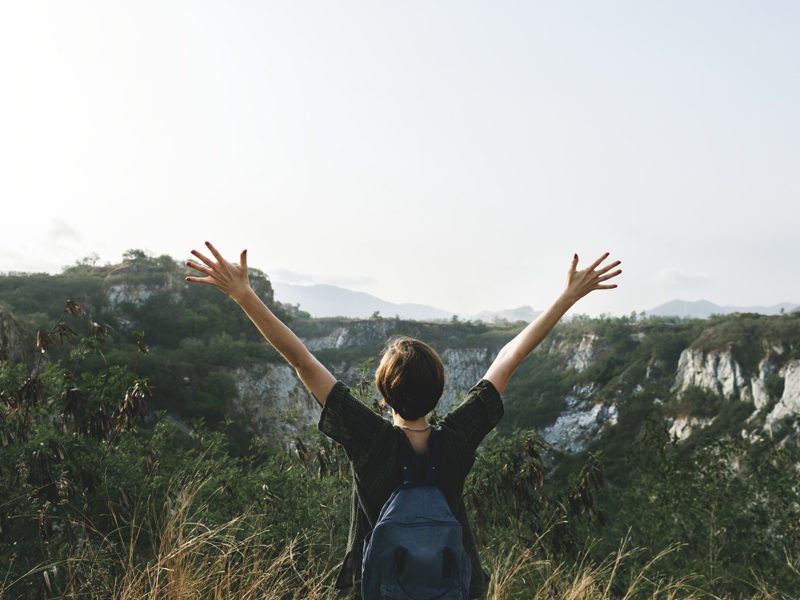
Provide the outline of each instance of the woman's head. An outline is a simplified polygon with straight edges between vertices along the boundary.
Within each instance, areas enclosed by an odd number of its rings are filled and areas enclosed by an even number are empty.
[[[376,384],[387,404],[404,419],[410,421],[423,417],[434,409],[443,392],[444,382],[444,369],[442,361],[434,349],[427,344],[412,337],[397,335],[390,338],[383,349],[381,361],[376,372]]]

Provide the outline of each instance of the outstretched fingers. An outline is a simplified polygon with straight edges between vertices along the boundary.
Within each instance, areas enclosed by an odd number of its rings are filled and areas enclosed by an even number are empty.
[[[604,260],[608,257],[610,253],[608,252],[607,252],[602,255],[593,263],[585,270],[589,271],[592,271]]]
[[[611,278],[621,274],[622,271],[623,270],[619,269],[617,270],[602,276],[598,277],[597,281],[604,281]]]
[[[610,252],[605,252],[590,265],[583,269],[577,271],[578,254],[574,254],[568,275],[565,293],[572,301],[582,298],[593,290],[617,288],[618,284],[600,284],[621,274],[622,269],[610,270],[621,264],[620,260],[613,261],[609,264],[602,266],[598,271],[594,270],[599,266],[609,257]]]
[[[206,275],[211,276],[212,272],[209,268],[204,267],[199,264],[192,261],[188,261],[184,264],[189,267],[194,269]]]
[[[601,275],[607,272],[614,267],[622,263],[621,262],[620,260],[616,260],[618,261],[613,262],[599,270],[597,272],[598,275]]]
[[[209,269],[199,264],[192,261],[188,261],[184,264],[189,267],[206,275],[205,277],[195,277],[189,276],[185,277],[185,280],[191,282],[202,283],[216,285],[216,281],[213,276],[213,272]]]
[[[211,259],[207,257],[203,254],[196,250],[191,250],[191,253],[198,258],[203,262],[209,267],[214,268],[215,264]]]
[[[215,257],[220,263],[227,263],[220,253],[217,250],[210,242],[206,241],[205,243],[206,245]]]
[[[198,277],[186,276],[185,281],[201,283],[215,285],[215,284],[211,277]]]

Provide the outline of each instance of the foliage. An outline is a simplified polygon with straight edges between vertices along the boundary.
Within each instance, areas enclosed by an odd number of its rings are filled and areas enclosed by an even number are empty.
[[[602,465],[597,456],[590,456],[581,470],[571,476],[565,486],[545,490],[543,485],[546,467],[542,452],[550,446],[532,431],[518,430],[508,436],[492,438],[479,454],[468,479],[465,495],[466,504],[475,516],[478,540],[500,532],[513,532],[511,539],[518,543],[539,544],[550,559],[576,558],[581,545],[576,536],[575,524],[584,517],[590,522],[602,522],[603,517],[595,505],[595,493],[603,484]],[[545,530],[549,534],[542,540]]]
[[[126,251],[121,264],[98,266],[96,257],[86,257],[57,275],[39,274],[15,274],[0,277],[0,296],[9,308],[31,331],[44,330],[55,320],[66,325],[83,315],[86,327],[96,325],[109,342],[101,348],[96,335],[82,338],[78,347],[72,349],[75,360],[83,353],[84,369],[97,371],[109,364],[126,365],[134,372],[148,369],[152,386],[162,391],[153,399],[155,406],[187,419],[199,417],[214,428],[227,417],[221,397],[230,401],[236,394],[229,375],[223,375],[223,370],[283,359],[262,338],[242,311],[232,310],[231,301],[209,286],[195,286],[189,294],[180,263],[167,256],[152,257],[138,248]],[[287,322],[304,313],[275,302],[271,284],[262,271],[251,269],[251,285],[277,316]],[[81,315],[64,312],[64,298],[80,307]],[[147,356],[142,348],[158,350],[158,360]],[[53,358],[66,358],[54,347]]]
[[[771,399],[779,399],[783,394],[785,382],[783,377],[778,374],[773,372],[766,375],[765,378],[765,387],[768,394]]]
[[[0,558],[4,577],[0,592],[5,598],[114,597],[330,597],[332,576],[346,542],[351,488],[349,463],[341,449],[315,431],[299,432],[288,450],[253,439],[224,410],[236,396],[235,369],[282,360],[222,294],[201,285],[186,295],[178,262],[130,250],[122,265],[100,266],[89,256],[57,277],[41,274],[0,276],[0,295],[31,332],[26,358],[0,357]],[[784,393],[780,367],[799,354],[800,313],[775,317],[736,315],[700,320],[578,317],[564,322],[522,364],[505,391],[506,415],[497,434],[486,437],[465,487],[465,499],[484,564],[494,574],[489,597],[593,598],[646,597],[780,597],[800,588],[800,471],[800,451],[790,423],[774,428],[774,439],[752,442],[739,435],[754,406],[736,399],[726,400],[692,385],[676,396],[671,388],[680,353],[686,348],[729,349],[750,374],[768,348],[782,346],[764,382],[773,403]],[[323,362],[356,368],[358,382],[351,387],[363,402],[378,411],[372,373],[385,337],[398,332],[424,339],[438,349],[475,348],[492,355],[526,324],[495,326],[470,322],[418,323],[376,316],[374,320],[310,319],[299,310],[276,303],[267,277],[254,271],[254,285],[265,302],[304,339],[322,340],[346,327],[358,342],[349,347],[314,352]],[[593,401],[613,401],[620,412],[611,434],[596,435],[585,455],[561,455],[534,432],[554,422],[564,408],[564,397],[590,387]],[[680,415],[715,418],[680,445],[670,441],[664,417]],[[568,366],[565,354],[589,334],[595,335],[589,364],[581,370]]]
[[[39,333],[40,351],[33,365],[0,361],[0,568],[5,573],[4,597],[57,597],[85,592],[107,598],[121,582],[131,586],[148,585],[147,571],[172,564],[186,549],[181,538],[202,546],[214,530],[233,548],[249,542],[258,562],[277,560],[284,541],[294,539],[311,523],[319,527],[291,560],[296,569],[312,569],[318,543],[330,544],[328,554],[340,549],[346,536],[346,516],[349,488],[343,474],[315,468],[308,460],[298,463],[286,455],[255,446],[246,458],[233,456],[223,433],[208,430],[200,421],[186,427],[163,413],[148,414],[153,386],[123,365],[107,364],[99,370],[83,368],[96,357],[82,350],[89,347],[98,355],[109,340],[75,334],[75,329],[61,321],[49,331]],[[297,587],[298,578],[282,570],[281,583]],[[221,374],[208,380],[225,388],[231,385],[228,377]],[[337,452],[328,447],[326,466]],[[325,460],[324,451],[313,453],[314,460]],[[227,559],[242,559],[234,551]],[[52,354],[61,349],[59,361]],[[332,534],[340,541],[331,545]]]
[[[508,384],[504,395],[514,399],[506,403],[505,416],[500,426],[500,431],[507,432],[513,429],[526,426],[539,428],[552,424],[565,408],[564,398],[570,389],[572,381],[569,374],[562,369],[560,357],[544,352],[533,352],[520,366]]]
[[[665,405],[665,409],[672,412],[676,416],[694,416],[708,418],[714,417],[718,414],[723,403],[723,398],[705,389],[695,385],[689,385],[681,394],[676,396]]]
[[[720,594],[731,594],[741,597],[755,592],[754,583],[759,579],[770,582],[776,588],[788,591],[800,587],[800,573],[792,565],[792,557],[800,556],[800,504],[796,501],[800,488],[797,465],[800,460],[800,448],[795,444],[772,446],[760,453],[753,452],[748,441],[738,438],[709,436],[705,443],[693,449],[669,441],[666,430],[659,420],[647,421],[641,432],[638,451],[629,455],[628,466],[634,474],[629,486],[605,490],[600,504],[608,506],[608,524],[600,551],[610,551],[612,542],[630,530],[631,541],[638,546],[652,548],[671,543],[685,544],[682,550],[665,558],[662,565],[670,573],[694,573],[702,587]]]
[[[777,340],[800,340],[800,311],[778,316],[768,316],[752,313],[722,316],[718,315],[710,317],[707,323],[693,345],[704,350],[725,348],[730,347],[734,357],[748,373],[755,373],[759,361],[763,355],[765,345]],[[789,353],[795,358],[800,346],[793,344]]]

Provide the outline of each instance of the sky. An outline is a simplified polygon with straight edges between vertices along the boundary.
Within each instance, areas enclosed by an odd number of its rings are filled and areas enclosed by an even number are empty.
[[[572,254],[579,253],[581,269],[606,251],[622,262],[617,289],[591,292],[574,310],[587,314],[629,314],[678,298],[742,306],[800,302],[796,263],[800,247],[800,3],[785,1],[482,1],[392,2],[128,1],[0,3],[0,271],[56,272],[95,252],[101,263],[117,263],[128,248],[185,260],[208,239],[232,260],[247,247],[249,264],[281,282],[333,284],[368,292],[392,302],[418,302],[465,314],[527,305],[544,310],[562,291]]]

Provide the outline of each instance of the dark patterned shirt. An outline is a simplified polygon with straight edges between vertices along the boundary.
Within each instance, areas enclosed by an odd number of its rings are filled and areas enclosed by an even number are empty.
[[[318,429],[343,446],[352,465],[353,481],[350,527],[346,553],[336,580],[336,588],[344,590],[352,586],[354,595],[360,597],[362,556],[364,539],[375,523],[382,507],[396,487],[402,483],[398,444],[409,444],[404,431],[379,415],[354,397],[347,385],[337,380],[324,405],[319,422]],[[471,560],[471,577],[469,598],[477,598],[484,594],[488,586],[489,575],[482,568],[462,497],[465,480],[475,460],[475,452],[484,437],[496,426],[503,414],[503,404],[499,393],[490,381],[481,378],[468,392],[463,402],[440,422],[441,460],[437,481],[455,517],[461,524],[464,547]],[[415,461],[414,470],[419,473],[427,464],[428,454],[419,455],[412,452]]]

